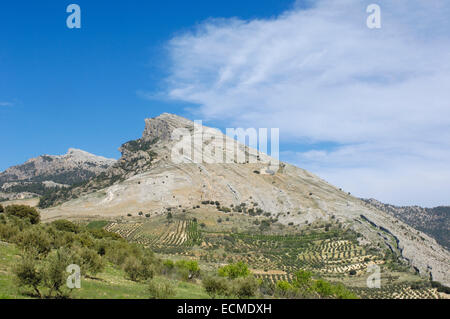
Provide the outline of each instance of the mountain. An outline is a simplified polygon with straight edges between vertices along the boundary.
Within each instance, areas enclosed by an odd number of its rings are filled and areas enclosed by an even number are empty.
[[[449,236],[450,232],[450,206],[442,206],[431,208],[425,208],[418,206],[396,206],[382,203],[374,199],[365,199],[363,200],[381,210],[390,214],[416,229],[421,231],[436,239],[438,243],[450,250],[450,240]]]
[[[102,174],[81,186],[67,191],[61,190],[52,202],[58,205],[40,211],[45,220],[84,217],[119,218],[139,212],[160,216],[176,209],[183,210],[194,209],[212,201],[222,211],[247,212],[250,216],[257,215],[266,216],[282,225],[291,225],[300,228],[315,222],[336,222],[359,234],[359,242],[374,249],[391,251],[421,274],[450,286],[450,254],[431,237],[413,228],[392,215],[350,195],[307,171],[292,165],[280,162],[266,154],[260,153],[223,134],[219,130],[202,126],[200,134],[192,121],[172,114],[165,113],[157,117],[145,120],[145,127],[142,137],[121,146],[122,157]],[[237,149],[243,152],[246,158],[242,161],[234,156]],[[190,139],[187,134],[203,137],[200,143]],[[199,161],[195,156],[203,151],[203,159]],[[180,146],[190,150],[192,152],[180,152]],[[222,162],[227,158],[231,159],[226,163]]]
[[[81,150],[70,148],[66,155],[43,155],[29,160],[23,164],[11,167],[0,173],[0,197],[9,199],[26,198],[41,195],[49,189],[58,188],[63,188],[83,182],[107,170],[115,161],[115,160],[97,156]]]

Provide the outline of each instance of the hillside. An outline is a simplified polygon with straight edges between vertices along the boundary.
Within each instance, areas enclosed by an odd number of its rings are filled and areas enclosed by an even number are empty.
[[[364,201],[379,209],[384,211],[390,214],[414,228],[423,232],[434,238],[439,244],[448,249],[450,249],[450,240],[449,236],[450,232],[450,206],[442,206],[431,208],[425,208],[417,206],[398,206],[382,203],[374,199],[366,199]]]
[[[63,188],[83,182],[103,172],[113,164],[115,160],[100,157],[78,149],[69,149],[66,155],[43,155],[29,160],[23,164],[11,167],[0,173],[0,198],[7,199],[17,199],[34,197],[38,195],[42,195],[49,190],[57,188]]]
[[[195,133],[194,123],[179,116],[166,113],[152,119],[147,119],[144,132],[140,139],[126,143],[121,147],[122,157],[102,174],[81,186],[65,191],[61,190],[51,201],[56,206],[41,210],[44,220],[64,218],[100,218],[113,219],[141,213],[150,216],[166,216],[170,210],[180,212],[199,208],[207,202],[213,202],[217,210],[209,210],[210,215],[231,212],[236,215],[244,215],[260,222],[262,217],[274,220],[280,225],[291,226],[300,231],[312,223],[337,223],[359,235],[358,241],[363,248],[374,247],[381,251],[389,251],[417,271],[423,276],[450,285],[449,253],[429,236],[415,229],[393,216],[346,193],[307,171],[285,163],[275,166],[276,160],[263,153],[259,153],[214,129],[202,127],[203,142],[191,145],[191,140],[172,139],[172,134],[176,128]],[[189,152],[181,154],[179,150],[172,152],[180,143],[190,150],[204,151],[202,161],[197,162]],[[242,162],[234,155],[237,148],[245,153],[245,158]],[[225,158],[232,158],[230,162],[224,163]]]

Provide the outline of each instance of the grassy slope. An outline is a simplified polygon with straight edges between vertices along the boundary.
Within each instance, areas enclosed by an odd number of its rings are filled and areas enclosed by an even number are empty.
[[[89,279],[83,278],[81,284],[81,289],[75,289],[71,295],[72,298],[95,299],[120,299],[125,298],[130,299],[142,299],[148,298],[145,283],[138,283],[125,279],[125,275],[122,270],[117,268],[109,263],[102,273],[97,275],[98,279]],[[21,290],[16,286],[12,272],[12,268],[15,260],[19,258],[19,250],[13,244],[0,243],[0,299],[21,298],[29,298],[25,291]],[[200,285],[196,284],[173,280],[172,282],[175,286],[176,293],[175,298],[180,299],[190,299],[209,298]],[[155,280],[167,280],[167,278],[160,277],[156,277]]]

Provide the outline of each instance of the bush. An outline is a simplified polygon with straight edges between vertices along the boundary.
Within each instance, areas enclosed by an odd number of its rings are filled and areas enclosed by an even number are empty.
[[[295,297],[296,293],[296,288],[288,282],[283,280],[279,280],[281,281],[277,281],[275,291],[277,295],[282,297],[285,298],[290,298]]]
[[[171,297],[175,296],[175,291],[174,287],[170,282],[166,281],[159,283],[153,280],[150,280],[148,284],[148,292],[150,296],[151,299],[167,299]]]
[[[3,213],[4,211],[4,209],[2,205],[0,203],[0,213]]]
[[[303,291],[308,292],[310,291],[313,284],[312,277],[312,273],[308,271],[302,270],[298,270],[295,274],[294,280],[293,281],[293,285],[298,288],[302,289]]]
[[[154,275],[154,269],[149,260],[145,258],[141,259],[137,258],[133,256],[127,258],[124,264],[124,271],[132,281],[139,281],[143,280],[152,279]]]
[[[209,296],[213,299],[217,296],[228,296],[230,293],[230,288],[228,283],[225,278],[215,277],[205,277],[207,278],[203,279],[202,284],[205,290]]]
[[[103,260],[96,251],[93,250],[88,248],[81,248],[79,252],[78,252],[80,260],[78,263],[81,268],[82,272],[83,273],[93,276],[102,271],[105,265]]]
[[[239,262],[221,267],[218,270],[218,275],[222,277],[227,277],[230,279],[235,279],[241,277],[246,277],[250,275],[250,271],[245,263],[241,261],[239,261]]]
[[[175,267],[176,267],[180,275],[186,280],[191,279],[200,275],[200,269],[197,261],[193,261],[193,260],[189,261],[185,260],[180,260],[175,263]]]
[[[169,259],[168,259],[163,262],[163,268],[162,272],[165,274],[169,274],[170,273],[174,270],[175,265],[173,261]]]
[[[13,272],[16,277],[17,282],[20,287],[25,287],[29,286],[33,288],[38,298],[42,298],[41,290],[40,292],[39,287],[42,281],[42,274],[37,270],[36,263],[34,259],[31,255],[25,255],[18,264],[15,265]]]
[[[76,233],[80,232],[80,227],[77,225],[67,220],[57,220],[51,223],[55,228],[56,229],[60,231]]]
[[[73,258],[68,250],[64,248],[60,248],[51,254],[49,254],[45,261],[43,269],[43,284],[48,290],[47,297],[53,297],[54,292],[56,298],[64,298],[68,296],[68,292],[64,288],[66,283],[67,277],[66,267],[73,263]]]
[[[234,279],[233,288],[233,294],[239,298],[250,298],[255,296],[259,285],[258,284],[257,280],[253,277],[249,277],[243,278],[242,277],[235,280]]]
[[[38,228],[29,228],[21,232],[16,236],[15,241],[19,247],[23,248],[26,252],[32,252],[36,253],[40,255],[47,255],[50,251],[52,247],[48,234],[42,229]]]
[[[38,211],[34,208],[29,206],[23,205],[9,205],[11,206],[7,206],[4,210],[7,215],[11,216],[15,216],[23,219],[27,219],[29,220],[31,224],[35,224],[39,223],[40,219],[40,215]]]

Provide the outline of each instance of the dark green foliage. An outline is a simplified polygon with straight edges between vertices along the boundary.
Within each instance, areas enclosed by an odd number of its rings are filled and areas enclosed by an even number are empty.
[[[152,140],[146,140],[142,139],[134,140],[127,142],[121,146],[131,152],[144,151],[149,151],[152,145],[156,143],[158,140],[158,138],[156,138]]]
[[[31,222],[29,223],[35,224],[39,223],[40,219],[40,215],[38,211],[34,208],[29,206],[23,205],[10,205],[5,208],[5,213],[10,216],[15,216],[23,219],[27,219]]]
[[[233,293],[236,297],[244,299],[245,298],[250,298],[255,296],[257,292],[258,286],[258,282],[254,277],[250,276],[243,278],[237,278],[233,283]]]
[[[25,250],[40,255],[46,255],[50,252],[52,248],[52,244],[47,233],[43,229],[39,228],[27,228],[19,233],[14,239],[15,243],[20,247]]]
[[[229,296],[231,292],[230,291],[230,285],[226,279],[221,277],[214,277],[211,276],[207,277],[202,280],[202,284],[205,290],[212,299],[216,298],[218,295],[221,296]]]
[[[25,255],[16,265],[16,266],[13,270],[13,272],[16,277],[17,282],[20,287],[25,287],[29,286],[32,287],[37,297],[41,298],[42,296],[41,292],[39,287],[42,281],[42,274],[37,270],[36,263],[33,257],[29,255]]]
[[[76,233],[80,232],[80,227],[77,225],[67,220],[56,220],[51,223],[57,230],[62,231]]]
[[[450,294],[450,288],[441,284],[441,283],[435,281],[431,281],[431,285],[432,287],[437,289],[440,292],[447,293],[445,294]]]
[[[44,195],[45,193],[52,192],[59,189],[59,187],[46,187],[44,184],[40,183],[33,183],[23,182],[25,183],[15,185],[7,188],[6,191],[8,193],[16,193],[27,192],[39,195]]]
[[[152,260],[149,258],[138,258],[134,256],[126,258],[124,265],[124,271],[132,281],[144,281],[153,278],[154,274],[154,268],[152,264]]]

